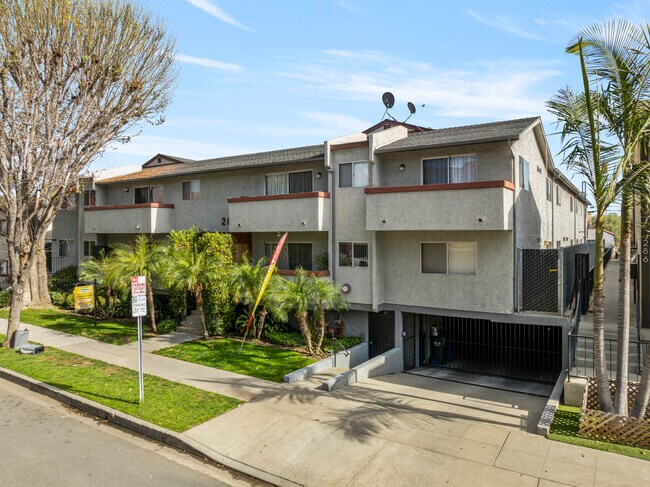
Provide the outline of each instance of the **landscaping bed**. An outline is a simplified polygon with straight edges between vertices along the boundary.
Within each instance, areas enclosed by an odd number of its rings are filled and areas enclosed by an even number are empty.
[[[648,461],[650,461],[650,450],[646,449],[616,444],[584,438],[579,435],[579,424],[581,412],[581,407],[572,407],[564,405],[560,405],[555,414],[548,437],[549,439],[566,443],[595,449],[619,454]]]
[[[301,333],[290,331],[283,332],[279,331],[265,332],[264,340],[275,345],[297,349],[305,346],[304,338]],[[360,337],[349,337],[347,336],[336,340],[336,344],[337,352],[341,351],[341,345],[346,349],[352,348],[362,342]],[[335,341],[325,335],[323,341],[322,351],[327,355],[333,353]]]
[[[289,348],[285,348],[248,341],[244,344],[241,354],[238,353],[241,346],[241,338],[214,338],[216,339],[188,342],[153,352],[157,354],[186,361],[275,382],[281,382],[286,374],[315,362],[315,360]]]
[[[117,345],[123,345],[137,340],[137,325],[131,320],[98,320],[96,328],[92,317],[83,316],[54,308],[43,309],[39,308],[26,308],[21,311],[21,322],[54,330],[82,336],[100,341]],[[0,318],[8,319],[9,309],[0,309]],[[148,337],[155,336],[145,331],[144,336]]]
[[[157,376],[145,375],[145,400],[143,404],[139,403],[138,372],[102,362],[47,346],[45,353],[34,355],[22,355],[11,349],[0,349],[0,366],[28,376],[32,378],[123,412],[143,420],[177,432],[182,432],[228,411],[240,405],[242,401],[163,379]]]

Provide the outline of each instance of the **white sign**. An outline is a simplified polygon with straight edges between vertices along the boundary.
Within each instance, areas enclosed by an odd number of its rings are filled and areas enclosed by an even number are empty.
[[[132,309],[132,317],[139,317],[146,316],[147,312],[146,281],[146,276],[132,276],[131,281]]]

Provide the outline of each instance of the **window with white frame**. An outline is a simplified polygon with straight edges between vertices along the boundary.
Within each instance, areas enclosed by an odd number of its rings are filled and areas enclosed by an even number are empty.
[[[562,204],[562,190],[560,186],[558,184],[556,187],[556,204],[559,206],[563,205]]]
[[[343,163],[338,165],[339,175],[339,187],[367,187],[369,184],[369,167],[368,162],[364,161],[359,162]]]
[[[294,193],[304,193],[313,191],[313,171],[302,171],[283,173],[271,174],[265,175],[265,187],[266,195],[276,195]]]
[[[368,257],[369,255],[367,242],[339,242],[339,266],[346,267],[368,267]]]
[[[425,159],[422,162],[422,184],[443,184],[454,183],[473,182],[477,180],[477,161],[475,155],[466,155],[462,156],[456,156]]]
[[[294,270],[299,267],[308,270],[312,270],[312,243],[292,243],[285,243],[277,263],[277,268],[283,270]],[[269,261],[272,257],[278,243],[265,243],[265,254]]]
[[[547,177],[546,182],[546,199],[550,202],[554,201],[553,200],[553,183],[551,179]]]
[[[2,275],[4,276],[9,274],[9,264],[8,260],[4,259],[3,259],[1,260],[0,261],[0,275]]]
[[[159,203],[163,203],[164,197],[164,191],[162,185],[155,185],[157,186],[136,187],[134,191],[134,204]]]
[[[447,243],[433,242],[421,242],[421,273],[427,273],[457,275],[476,275],[477,271],[477,244],[474,242],[451,242]]]
[[[184,181],[182,184],[182,200],[198,200],[200,197],[200,180],[193,180],[189,181]]]
[[[59,257],[67,257],[72,255],[73,251],[74,241],[72,240],[60,240],[59,242],[58,249],[58,253]]]
[[[524,158],[520,156],[519,159],[519,185],[522,189],[526,190],[530,190],[529,169],[529,161]]]
[[[96,241],[92,240],[85,240],[84,243],[84,257],[94,257],[95,253],[95,251]]]
[[[96,203],[96,191],[94,190],[84,190],[84,207],[94,207]]]

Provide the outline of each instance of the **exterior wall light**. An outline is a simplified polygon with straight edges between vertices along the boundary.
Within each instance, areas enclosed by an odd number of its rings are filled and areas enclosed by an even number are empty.
[[[322,173],[321,172],[317,172],[316,174],[316,178],[319,179],[322,177]]]
[[[127,193],[129,192],[129,188],[128,187],[123,190]]]
[[[399,167],[399,171],[404,171],[405,169],[405,165],[403,164],[402,163]]]

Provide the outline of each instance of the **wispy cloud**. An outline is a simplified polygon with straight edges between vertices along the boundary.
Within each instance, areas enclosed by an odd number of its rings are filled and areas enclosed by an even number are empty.
[[[348,0],[335,0],[335,3],[341,7],[347,10],[355,12],[360,12],[361,10],[360,8],[356,6],[351,4],[352,3]]]
[[[179,62],[187,64],[191,64],[206,67],[208,68],[221,70],[238,73],[243,71],[243,67],[237,64],[230,63],[204,58],[197,57],[183,54],[177,54],[176,58]]]
[[[254,32],[254,30],[242,24],[213,3],[211,0],[185,0],[190,4],[202,10],[216,18],[224,22],[247,31]]]
[[[399,118],[401,109],[408,116],[405,103],[411,101],[418,105],[425,104],[427,113],[433,112],[437,116],[502,118],[533,115],[546,112],[544,103],[549,94],[539,89],[539,84],[562,74],[560,63],[547,61],[502,59],[489,62],[475,62],[449,68],[443,68],[430,63],[416,62],[381,52],[364,62],[350,52],[349,56],[342,57],[336,54],[327,54],[325,58],[297,66],[276,75],[301,81],[301,90],[327,98],[377,102],[378,109],[381,110],[380,99],[382,92],[391,91],[399,98],[394,112]],[[366,51],[360,51],[362,57]]]
[[[468,8],[467,13],[476,20],[483,24],[496,29],[507,32],[520,37],[532,40],[543,41],[547,41],[547,38],[531,32],[525,28],[523,28],[514,21],[505,17],[499,16],[493,16],[489,17],[481,15]]]

